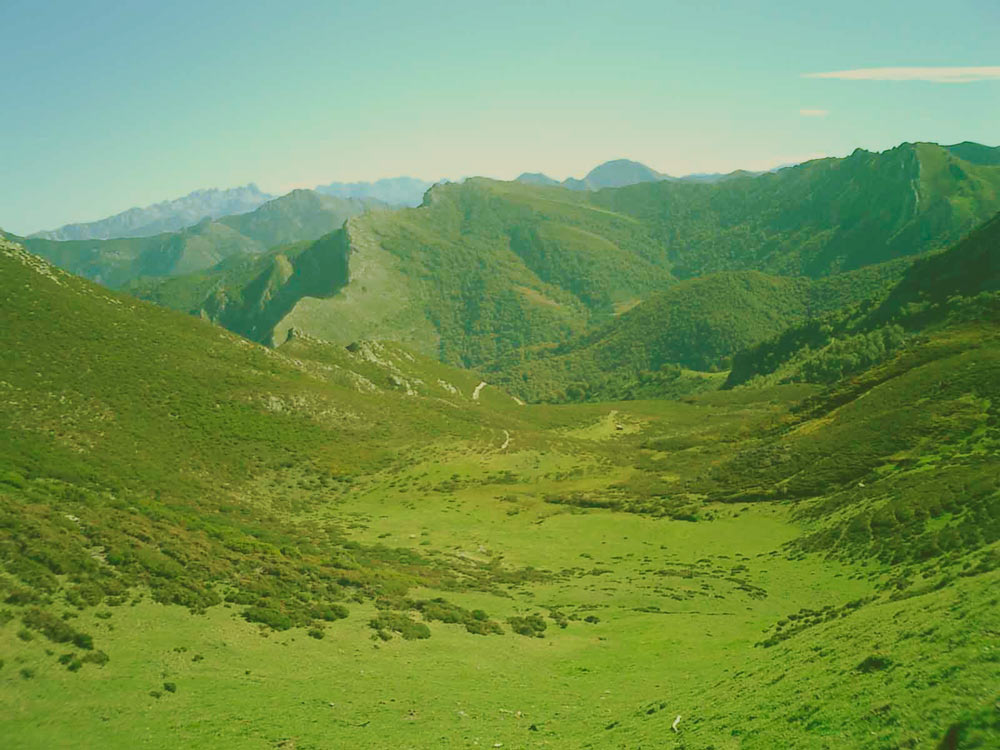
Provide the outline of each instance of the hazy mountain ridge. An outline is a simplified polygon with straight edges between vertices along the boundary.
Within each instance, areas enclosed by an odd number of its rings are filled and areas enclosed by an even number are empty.
[[[276,197],[260,191],[256,184],[250,183],[244,186],[227,189],[206,189],[194,191],[180,198],[160,202],[141,208],[135,207],[101,220],[84,223],[67,224],[57,229],[33,233],[28,237],[62,241],[151,236],[180,230],[198,223],[206,218],[213,219],[228,215],[245,213]]]
[[[141,277],[166,277],[202,271],[233,255],[244,253],[260,253],[275,245],[314,239],[337,229],[351,216],[384,208],[384,204],[373,199],[341,199],[305,190],[298,190],[263,204],[251,212],[202,222],[174,233],[166,233],[152,237],[99,240],[57,241],[40,238],[25,238],[21,240],[26,247],[62,267],[116,289]]]
[[[514,181],[526,184],[546,186],[561,186],[569,189],[585,191],[621,187],[648,182],[670,181],[704,183],[713,183],[744,176],[755,176],[765,173],[738,170],[728,173],[698,173],[677,177],[659,172],[641,163],[625,159],[619,159],[605,162],[592,169],[584,178],[580,179],[570,177],[561,182],[539,172],[525,172],[518,176]]]
[[[570,177],[560,183],[542,173],[523,173],[514,180],[526,184],[553,186],[559,185],[572,190],[586,191],[612,187],[620,187],[645,182],[676,179],[658,172],[641,163],[626,159],[617,159],[605,162],[595,167],[581,179]]]
[[[393,206],[415,207],[420,205],[425,192],[437,183],[410,177],[381,178],[373,182],[334,182],[314,188],[316,192],[341,198],[374,199]]]

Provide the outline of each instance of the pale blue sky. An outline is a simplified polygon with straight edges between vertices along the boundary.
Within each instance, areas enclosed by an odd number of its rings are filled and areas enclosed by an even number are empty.
[[[806,78],[804,74],[871,68],[1000,66],[1000,4],[995,0],[821,0],[671,0],[451,2],[428,0],[348,2],[236,0],[71,0],[0,0],[0,97],[0,227],[19,234],[107,215],[205,187],[227,187],[254,181],[272,193],[325,182],[409,175],[431,179],[479,174],[509,179],[524,171],[580,176],[597,163],[617,157],[633,158],[669,174],[765,167],[824,154],[843,155],[858,147],[882,149],[913,140],[1000,142],[1000,78],[957,83]]]

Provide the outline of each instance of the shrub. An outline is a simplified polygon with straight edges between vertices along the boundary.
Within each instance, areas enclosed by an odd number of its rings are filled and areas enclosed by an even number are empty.
[[[423,639],[429,638],[431,634],[426,624],[414,621],[406,614],[395,612],[384,612],[371,620],[368,625],[375,630],[380,638],[387,641],[391,636],[392,631],[398,633],[406,640]]]
[[[261,623],[271,627],[272,629],[281,631],[289,629],[292,625],[291,618],[287,615],[279,611],[269,607],[253,606],[244,611],[243,616],[248,622]]]
[[[86,663],[92,663],[102,667],[109,662],[109,657],[106,653],[100,650],[96,650],[88,654],[83,657],[82,661]]]
[[[524,617],[511,616],[507,621],[513,631],[518,634],[530,637],[544,637],[544,632],[547,628],[547,624],[543,618],[538,615],[531,615]]]
[[[313,607],[310,613],[314,619],[324,620],[330,622],[340,619],[346,619],[349,615],[349,611],[345,606],[338,604],[331,604],[318,607]]]
[[[893,665],[892,660],[887,657],[876,655],[871,655],[867,657],[855,667],[856,671],[863,673],[870,673],[876,671],[881,671],[886,669]]]
[[[176,683],[170,682],[164,682],[163,685],[164,690],[171,693],[176,693],[177,689]]]
[[[63,620],[48,612],[36,608],[28,611],[21,616],[26,627],[40,632],[47,638],[56,643],[64,643],[73,642],[77,647],[88,650],[93,649],[93,640],[90,635],[77,631]]]

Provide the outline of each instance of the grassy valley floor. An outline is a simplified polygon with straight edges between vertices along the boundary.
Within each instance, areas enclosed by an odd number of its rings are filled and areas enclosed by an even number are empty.
[[[249,748],[606,747],[770,748],[935,747],[953,724],[995,722],[1000,641],[995,572],[894,602],[878,591],[885,570],[793,552],[786,544],[807,531],[793,503],[705,504],[697,523],[545,501],[554,492],[604,490],[629,472],[612,454],[651,426],[671,422],[689,434],[712,412],[720,425],[747,405],[636,404],[533,408],[556,437],[558,450],[519,449],[516,429],[504,451],[502,441],[432,444],[327,503],[304,502],[300,520],[339,519],[358,542],[412,550],[457,570],[470,562],[500,572],[478,591],[410,590],[410,601],[441,598],[504,623],[504,635],[472,635],[459,624],[429,622],[429,639],[379,638],[368,623],[380,614],[377,602],[354,606],[318,640],[299,628],[275,633],[243,621],[236,606],[222,604],[198,615],[139,596],[131,605],[83,611],[73,623],[93,633],[113,658],[107,665],[69,672],[44,651],[54,646],[40,637],[21,641],[15,621],[0,629],[0,700],[9,747],[245,747]],[[508,618],[536,615],[546,624],[540,638],[512,633]],[[762,645],[778,622],[792,619],[803,629],[769,648]]]

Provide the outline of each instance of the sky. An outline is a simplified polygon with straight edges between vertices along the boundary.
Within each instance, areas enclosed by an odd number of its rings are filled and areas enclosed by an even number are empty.
[[[0,228],[20,234],[93,219],[204,188],[255,183],[272,194],[325,183],[407,175],[432,180],[480,175],[510,180],[525,171],[578,177],[609,158],[632,158],[668,174],[758,169],[866,148],[880,151],[906,141],[1000,143],[1000,3],[995,0],[702,0],[460,1],[136,0],[0,0]]]

